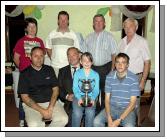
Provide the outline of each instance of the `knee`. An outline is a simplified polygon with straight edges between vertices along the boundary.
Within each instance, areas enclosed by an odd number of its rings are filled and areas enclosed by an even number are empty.
[[[135,127],[136,125],[131,123],[127,123],[123,126],[126,127]]]
[[[100,127],[102,123],[101,122],[100,118],[96,116],[93,122],[93,126],[96,127]]]
[[[126,123],[126,121],[122,124],[124,128],[125,127],[135,127],[136,126],[136,122],[134,121],[127,121]]]
[[[36,122],[27,122],[27,126],[30,127],[44,127],[45,125],[45,123],[41,124],[40,124]]]
[[[62,115],[62,124],[65,126],[68,122],[68,115],[66,113],[63,117]]]
[[[79,112],[73,112],[72,115],[72,117],[76,119],[81,118],[82,114]]]

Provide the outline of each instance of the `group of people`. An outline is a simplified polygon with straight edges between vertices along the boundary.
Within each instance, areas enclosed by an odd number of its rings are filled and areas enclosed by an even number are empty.
[[[142,37],[136,34],[138,26],[138,21],[132,18],[128,18],[124,21],[123,25],[126,35],[121,41],[118,47],[116,42],[110,32],[105,31],[105,19],[103,15],[98,14],[93,17],[93,26],[94,32],[89,34],[84,40],[77,35],[76,33],[69,29],[69,14],[65,11],[60,11],[58,15],[58,28],[49,34],[44,45],[43,41],[36,36],[37,32],[37,21],[32,18],[26,18],[26,35],[18,41],[14,49],[14,61],[20,72],[18,87],[18,93],[21,99],[19,109],[19,120],[26,120],[27,126],[32,127],[45,126],[45,122],[49,120],[52,123],[48,126],[59,127],[57,126],[79,127],[83,121],[85,127],[114,126],[136,126],[136,112],[137,99],[140,95],[140,91],[144,90],[145,83],[150,70],[151,58],[147,41]],[[85,92],[80,88],[82,80],[86,81],[93,80],[91,83],[92,89],[88,94],[90,100],[91,106],[83,107]],[[44,59],[46,54],[48,55],[51,61],[51,65],[49,66],[44,64]],[[119,53],[117,50],[119,47]]]

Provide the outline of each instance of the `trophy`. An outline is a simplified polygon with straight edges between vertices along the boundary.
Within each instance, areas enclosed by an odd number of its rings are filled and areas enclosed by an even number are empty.
[[[91,83],[95,82],[94,78],[93,80],[88,79],[88,80],[83,79],[83,80],[78,79],[80,80],[78,80],[78,85],[80,90],[85,93],[84,97],[82,98],[83,102],[82,106],[85,107],[91,107],[92,105],[90,97],[88,97],[88,93],[89,93],[94,89],[95,85],[96,84],[92,85],[94,86],[92,87]],[[79,82],[83,83],[82,84],[80,87]]]

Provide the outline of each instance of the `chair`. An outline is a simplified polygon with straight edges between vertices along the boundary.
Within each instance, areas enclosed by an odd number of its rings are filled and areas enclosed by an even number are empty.
[[[141,121],[140,116],[140,103],[141,97],[139,97],[141,96],[137,97],[136,106],[135,110],[137,119],[136,120],[136,126],[139,127],[141,126],[140,119]]]
[[[155,98],[153,97],[151,105],[147,116],[143,121],[142,123],[142,127],[154,127],[155,125]]]
[[[18,84],[19,78],[20,73],[18,69],[16,67],[15,71],[12,72],[13,80],[13,85],[14,95],[16,107],[19,108],[20,97],[19,99],[18,95],[18,91],[17,93],[18,88]]]

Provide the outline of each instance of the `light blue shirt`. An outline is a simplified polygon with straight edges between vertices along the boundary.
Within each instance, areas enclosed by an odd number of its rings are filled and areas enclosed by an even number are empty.
[[[91,70],[88,76],[86,76],[83,68],[78,70],[77,70],[74,75],[73,82],[73,89],[74,95],[79,101],[85,94],[85,93],[81,91],[82,82],[80,80],[86,79],[84,80],[90,80],[92,81],[91,84],[93,90],[92,91],[88,93],[88,96],[92,99],[90,100],[95,100],[97,97],[99,93],[99,74],[93,70],[91,68]]]
[[[96,66],[101,66],[111,61],[112,61],[111,56],[114,54],[116,54],[117,45],[116,42],[113,37],[111,33],[106,31],[103,31],[98,34],[95,32],[92,33],[87,36],[84,42],[83,48],[82,46],[81,50],[84,52],[89,52],[91,53],[93,57],[95,67]]]

